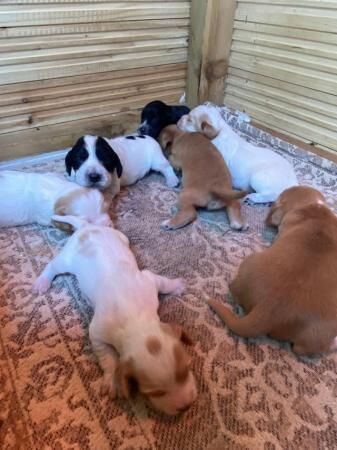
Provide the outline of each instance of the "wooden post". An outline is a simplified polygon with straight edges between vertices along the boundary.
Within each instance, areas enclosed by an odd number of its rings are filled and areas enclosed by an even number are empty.
[[[227,73],[228,63],[230,53],[233,27],[236,4],[236,0],[191,0],[191,11],[190,34],[188,63],[187,84],[187,102],[190,108],[206,101],[211,101],[219,104],[223,103],[224,96],[225,78]]]

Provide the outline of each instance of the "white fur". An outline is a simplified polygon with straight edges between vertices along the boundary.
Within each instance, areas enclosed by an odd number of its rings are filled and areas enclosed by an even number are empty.
[[[270,149],[258,147],[246,141],[233,131],[231,127],[225,122],[220,113],[216,108],[204,105],[202,105],[193,109],[189,114],[182,117],[178,123],[179,128],[185,131],[203,131],[202,126],[206,121],[218,134],[212,141],[222,155],[231,173],[233,185],[236,189],[240,189],[253,192],[249,194],[246,198],[255,203],[273,202],[287,188],[298,185],[296,174],[291,164],[285,159]]]
[[[157,141],[149,136],[145,136],[144,138],[128,139],[124,136],[111,139],[105,139],[116,153],[120,159],[123,169],[123,173],[120,182],[120,186],[125,186],[132,185],[147,174],[151,170],[159,172],[164,176],[168,186],[173,187],[177,185],[179,181],[167,159],[164,156],[161,148]],[[98,159],[95,153],[97,136],[86,135],[84,139],[89,156],[76,172],[72,169],[71,176],[72,180],[83,186],[90,186],[88,179],[89,173],[96,173],[102,177],[101,181],[97,185],[98,188],[103,189],[108,188],[111,184],[117,182],[111,178],[116,176],[116,171],[114,171],[112,176],[105,168]]]
[[[59,254],[49,263],[35,282],[33,291],[40,294],[45,293],[49,288],[54,277],[60,273],[71,273],[76,275],[82,292],[91,300],[95,310],[89,329],[89,334],[94,351],[104,372],[104,381],[106,389],[114,396],[118,387],[114,378],[119,359],[125,361],[130,357],[141,372],[147,375],[151,381],[161,389],[165,386],[167,394],[159,399],[150,399],[155,407],[168,414],[176,414],[179,409],[189,405],[195,400],[197,394],[194,377],[190,370],[187,380],[180,384],[175,381],[173,347],[179,340],[163,331],[157,312],[159,304],[158,299],[158,292],[165,293],[182,294],[185,285],[181,279],[170,280],[146,270],[139,271],[135,258],[130,249],[127,237],[120,232],[111,228],[88,225],[83,227],[79,222],[80,229],[73,234]],[[144,344],[148,336],[155,336],[160,340],[162,347],[158,355],[151,355]],[[70,222],[76,227],[76,222]]]
[[[17,171],[0,171],[0,227],[6,227],[22,225],[33,223],[38,223],[42,225],[51,225],[52,214],[55,214],[54,208],[57,201],[61,198],[76,191],[78,194],[72,203],[73,209],[70,214],[80,217],[87,222],[104,225],[110,225],[111,221],[106,211],[106,206],[104,200],[103,194],[97,190],[80,188],[78,185],[67,180],[63,176],[51,173],[29,173]]]

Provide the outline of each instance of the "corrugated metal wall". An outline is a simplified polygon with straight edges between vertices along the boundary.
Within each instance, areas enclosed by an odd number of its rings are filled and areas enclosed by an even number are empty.
[[[157,98],[176,103],[185,89],[187,60],[187,47],[190,4],[189,0],[116,1],[90,0],[0,0],[0,160],[68,146],[79,135],[85,132],[108,132],[114,122],[116,130],[121,132],[133,127],[137,118],[135,111],[149,101]]]
[[[235,17],[230,63],[225,91],[225,103],[248,113],[256,120],[273,129],[293,135],[331,149],[337,151],[337,0],[239,0]]]

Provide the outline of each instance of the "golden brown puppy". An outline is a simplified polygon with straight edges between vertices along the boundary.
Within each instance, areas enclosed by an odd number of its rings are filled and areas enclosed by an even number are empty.
[[[176,125],[171,125],[163,129],[160,135],[160,143],[166,152],[173,167],[182,171],[182,178],[183,188],[178,201],[178,212],[175,217],[162,223],[164,229],[176,229],[184,226],[193,221],[197,215],[196,207],[205,207],[210,210],[226,207],[231,228],[238,230],[247,229],[247,225],[241,216],[241,205],[237,199],[245,196],[246,192],[233,190],[230,173],[221,155],[211,142],[200,132],[186,133],[178,129]]]
[[[337,324],[337,218],[325,204],[324,196],[313,188],[301,186],[288,189],[281,194],[267,217],[267,223],[278,227],[279,233],[277,239],[270,248],[250,256],[241,264],[238,274],[230,286],[235,301],[242,306],[247,314],[243,317],[236,316],[230,309],[220,302],[212,300],[208,302],[231,330],[243,337],[256,337],[260,335],[268,335],[274,338],[292,342],[294,352],[303,355],[325,352],[336,348]]]

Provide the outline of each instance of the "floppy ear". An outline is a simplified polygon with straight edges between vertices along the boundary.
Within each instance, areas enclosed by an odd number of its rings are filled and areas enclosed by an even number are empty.
[[[72,148],[67,154],[65,160],[66,171],[70,177],[71,173],[71,172],[74,167],[75,170],[75,160],[78,159],[80,150],[84,147],[85,143],[84,142],[84,137],[80,137],[76,142]]]
[[[218,132],[212,125],[205,120],[201,122],[201,129],[203,133],[207,138],[212,139],[216,138],[219,133]]]
[[[181,325],[174,323],[162,323],[162,326],[166,332],[173,336],[177,338],[187,345],[194,345],[193,341],[190,337],[183,329]]]
[[[116,169],[117,176],[120,178],[123,172],[123,168],[120,160],[117,154],[106,140],[101,137],[97,137],[96,154],[98,158],[102,163],[107,170],[112,173]]]
[[[130,359],[126,361],[120,361],[116,369],[115,374],[115,378],[117,386],[118,396],[121,398],[129,398],[131,394],[131,390],[135,385],[136,378],[133,369],[132,360]]]
[[[172,146],[173,139],[174,137],[172,132],[166,128],[167,129],[162,130],[162,131],[159,136],[159,141],[161,146],[164,151],[169,149],[170,146]]]
[[[170,121],[172,124],[176,124],[180,118],[184,115],[188,114],[190,111],[190,109],[186,106],[172,106],[170,112]]]
[[[265,222],[267,226],[271,226],[278,227],[281,223],[283,216],[283,211],[281,206],[276,201],[271,207],[267,216]]]

